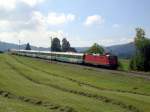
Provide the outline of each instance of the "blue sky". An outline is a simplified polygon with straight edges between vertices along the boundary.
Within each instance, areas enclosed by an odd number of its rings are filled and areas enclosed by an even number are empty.
[[[8,42],[18,43],[19,39],[23,43],[29,42],[34,45],[39,46],[48,47],[50,43],[50,36],[54,37],[58,36],[61,40],[64,36],[69,40],[72,46],[90,46],[96,42],[104,46],[126,43],[133,41],[135,34],[135,28],[140,27],[144,28],[148,37],[150,37],[150,13],[149,15],[150,7],[150,0],[4,0],[7,2],[3,4],[3,0],[0,0],[0,26],[3,27],[0,31],[0,40]],[[10,1],[13,3],[10,6]],[[9,15],[8,17],[7,12]]]

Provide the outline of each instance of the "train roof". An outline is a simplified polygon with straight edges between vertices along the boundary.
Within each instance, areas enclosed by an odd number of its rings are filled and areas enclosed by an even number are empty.
[[[37,53],[41,53],[48,54],[52,54],[65,55],[70,55],[79,56],[83,56],[84,54],[83,53],[79,53],[69,52],[54,52],[48,51],[44,51],[30,50],[14,50],[12,51],[23,52]]]

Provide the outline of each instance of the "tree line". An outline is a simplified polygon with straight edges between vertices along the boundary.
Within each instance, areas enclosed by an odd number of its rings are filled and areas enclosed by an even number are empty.
[[[140,28],[136,28],[136,35],[134,41],[135,47],[136,45],[136,50],[135,54],[130,61],[130,68],[131,70],[146,71],[150,71],[150,39],[149,39],[145,36],[145,32],[144,29]]]
[[[69,41],[65,38],[62,39],[62,46],[60,41],[59,38],[55,37],[57,38],[53,38],[52,40],[51,47],[51,51],[58,52],[76,52],[76,49],[72,47],[71,46]]]
[[[59,39],[59,38],[56,37],[52,39],[51,47],[51,51],[56,52],[76,52],[76,49],[72,47],[71,46],[69,41],[65,38],[62,39],[62,46],[61,43]],[[25,50],[31,50],[31,47],[29,43],[28,42],[25,48]]]

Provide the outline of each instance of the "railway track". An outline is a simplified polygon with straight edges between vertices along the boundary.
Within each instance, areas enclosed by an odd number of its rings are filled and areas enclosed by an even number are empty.
[[[66,66],[71,66],[78,67],[84,69],[95,71],[104,72],[115,74],[124,75],[132,77],[136,77],[143,78],[147,80],[150,80],[150,72],[145,72],[131,71],[125,71],[117,70],[113,70],[106,68],[98,66],[90,65],[77,64],[64,62],[52,60],[50,60],[39,58],[35,58],[33,59],[40,60],[50,63],[56,64],[60,64]],[[28,58],[32,58],[34,57],[30,57]]]

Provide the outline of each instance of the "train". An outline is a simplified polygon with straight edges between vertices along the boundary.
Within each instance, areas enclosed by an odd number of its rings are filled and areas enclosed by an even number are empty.
[[[44,51],[28,50],[18,50],[13,49],[13,50],[9,51],[13,54],[17,55],[30,57],[43,59],[57,61],[69,63],[78,64],[86,65],[90,65],[98,67],[105,67],[113,69],[116,69],[118,66],[118,61],[117,56],[112,55],[108,53],[103,55],[97,54],[78,53],[68,52],[58,52]]]

